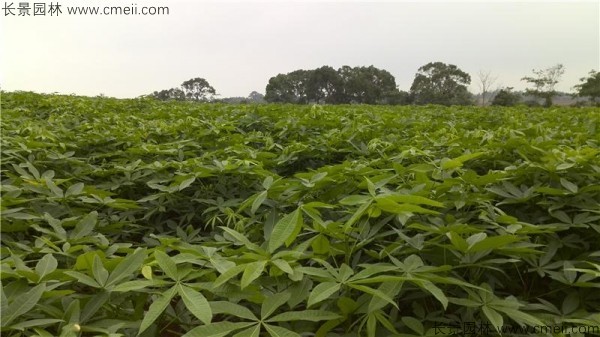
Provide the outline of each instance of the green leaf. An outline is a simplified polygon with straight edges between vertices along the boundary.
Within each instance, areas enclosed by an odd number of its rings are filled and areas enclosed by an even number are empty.
[[[178,189],[180,191],[188,187],[194,182],[196,178],[194,176],[190,176],[192,177],[189,177],[184,180],[179,184]]]
[[[264,324],[264,326],[271,337],[301,337],[300,335],[295,332],[294,332],[282,327],[266,324]]]
[[[320,234],[315,237],[316,238],[312,241],[311,246],[314,252],[318,254],[328,254],[330,249],[330,245],[329,241],[325,235],[321,234]]]
[[[454,232],[448,232],[446,235],[450,240],[453,246],[455,247],[462,252],[466,252],[468,250],[469,246],[466,240],[464,239],[458,234]]]
[[[40,299],[42,295],[46,289],[46,285],[44,283],[36,286],[25,293],[15,298],[13,302],[8,305],[6,312],[3,312],[2,315],[1,326],[3,327],[8,326],[10,322],[33,309]]]
[[[416,284],[420,287],[426,290],[430,293],[443,305],[444,309],[446,309],[448,305],[448,299],[440,288],[430,281],[426,280],[415,280],[411,280],[411,281]]]
[[[486,306],[483,306],[482,309],[483,312],[489,321],[500,334],[500,328],[503,324],[503,319],[502,315],[493,309],[490,308]]]
[[[154,282],[153,282],[149,280],[135,280],[133,281],[132,281],[121,283],[115,286],[111,289],[111,291],[116,292],[123,292],[136,291],[141,289],[148,288],[154,285]]]
[[[74,271],[66,271],[63,273],[74,278],[79,282],[86,285],[96,288],[102,288],[102,286],[95,280],[91,277],[82,273]]]
[[[385,198],[388,198],[396,202],[407,203],[407,204],[426,205],[436,207],[444,207],[444,204],[421,196],[411,195],[398,195],[394,194],[394,195],[385,196]]]
[[[351,195],[340,200],[339,203],[343,205],[348,205],[352,206],[353,205],[363,204],[367,202],[368,201],[373,199],[373,197],[369,195]]]
[[[270,261],[281,270],[286,273],[291,275],[292,273],[293,275],[294,271],[287,261],[286,261],[282,259],[277,259]]]
[[[256,324],[256,325],[249,328],[243,330],[235,334],[233,337],[259,337],[261,328],[261,324]]]
[[[142,274],[146,279],[151,280],[153,279],[153,274],[152,267],[148,265],[144,265],[141,270]]]
[[[72,195],[79,195],[83,191],[84,185],[83,183],[77,183],[72,185],[66,190],[65,195],[65,197],[68,197]]]
[[[0,281],[0,314],[2,313],[6,313],[8,309],[8,299],[4,291],[4,286]]]
[[[245,266],[244,272],[241,279],[241,288],[243,289],[249,285],[249,284],[260,276],[264,270],[267,261],[258,261],[246,264]]]
[[[92,265],[92,271],[95,279],[101,287],[104,287],[109,275],[109,272],[105,269],[99,256],[95,254],[94,259]]]
[[[225,314],[231,315],[249,320],[258,321],[258,318],[247,308],[238,304],[233,303],[225,301],[215,301],[209,303],[212,309],[212,313],[215,315],[224,313]]]
[[[333,294],[340,290],[341,285],[339,283],[331,282],[323,282],[314,287],[309,296],[307,304],[307,307],[310,307],[317,303],[318,303],[328,298]]]
[[[364,215],[367,209],[371,206],[372,202],[372,197],[368,202],[361,204],[361,206],[355,211],[350,219],[345,222],[343,229],[344,233],[348,233],[354,224],[355,223]]]
[[[513,320],[518,323],[521,324],[525,323],[531,326],[543,326],[545,325],[542,321],[531,315],[513,308],[503,307],[501,308],[497,308],[495,309],[501,311],[507,315]]]
[[[257,324],[252,322],[249,323],[245,322],[230,322],[225,321],[221,322],[217,322],[197,327],[191,330],[181,337],[219,337],[224,336],[234,331],[245,328]]]
[[[39,280],[42,281],[45,276],[51,273],[57,269],[58,263],[57,261],[51,253],[45,255],[40,259],[36,265],[35,270],[36,274],[39,276]]]
[[[138,248],[133,253],[126,256],[115,268],[109,276],[106,282],[106,287],[110,287],[121,281],[122,279],[136,275],[135,272],[140,269],[146,257],[146,249]]]
[[[382,210],[390,213],[399,214],[413,213],[422,214],[439,214],[439,212],[427,209],[417,205],[409,204],[399,204],[393,201],[391,197],[377,199],[376,203],[378,207]]]
[[[157,300],[153,301],[148,310],[145,314],[140,326],[138,333],[138,336],[148,328],[163,312],[165,310],[176,293],[176,286],[174,286],[162,293]]]
[[[252,214],[254,214],[266,199],[268,194],[268,191],[263,191],[257,195],[252,204],[251,211]]]
[[[274,252],[278,248],[285,243],[293,241],[300,230],[303,222],[301,210],[299,208],[292,212],[288,214],[276,223],[273,229],[270,237],[268,247],[270,253]]]
[[[578,186],[575,184],[567,180],[568,179],[561,178],[560,181],[562,186],[572,193],[577,193],[578,191]]]
[[[64,194],[62,189],[57,186],[50,178],[47,178],[46,180],[46,184],[47,186],[52,192],[56,197],[63,198]]]
[[[15,324],[10,326],[9,329],[13,329],[22,331],[29,328],[37,327],[42,326],[59,323],[64,321],[60,319],[34,319],[32,320],[26,321]]]
[[[376,289],[378,290],[386,295],[390,298],[394,298],[399,292],[403,286],[403,282],[384,282]],[[383,308],[388,302],[385,300],[376,296],[373,296],[369,303],[368,309],[368,313],[374,312]]]
[[[303,311],[297,311],[285,312],[277,315],[267,320],[269,322],[279,322],[296,321],[300,320],[317,322],[323,320],[332,320],[336,319],[341,318],[341,316],[332,312],[321,310],[305,310]],[[263,318],[264,321],[264,315]]]
[[[208,302],[204,296],[199,292],[187,286],[179,284],[179,293],[183,300],[185,305],[192,314],[202,321],[206,325],[210,324],[212,319],[212,313],[211,308]]]
[[[73,230],[70,235],[70,238],[76,240],[84,237],[93,232],[94,229],[97,222],[97,218],[98,214],[95,210],[84,217],[78,222]]]
[[[349,286],[356,289],[366,293],[370,294],[379,298],[394,306],[396,308],[398,308],[398,306],[392,298],[383,292],[379,290],[371,288],[366,286],[355,284],[349,284]]]
[[[109,292],[101,292],[94,295],[88,300],[83,309],[81,313],[81,322],[84,323],[91,319],[96,312],[108,301],[109,297]]]
[[[244,246],[245,246],[251,250],[257,252],[261,251],[261,248],[257,245],[253,243],[247,238],[242,234],[234,230],[227,227],[221,226],[220,228],[224,230],[226,233],[230,235],[240,243],[244,244]]]
[[[447,160],[442,162],[441,168],[444,169],[452,169],[460,167],[467,161],[478,157],[486,153],[482,152],[478,152],[476,153],[466,154],[453,159]]]
[[[485,250],[501,248],[509,244],[514,242],[519,241],[519,237],[512,235],[503,235],[497,236],[488,237],[480,241],[475,243],[470,247],[466,250],[471,253]]]
[[[278,293],[267,296],[264,301],[261,307],[261,319],[264,320],[270,316],[275,310],[289,300],[291,296],[291,292],[287,291],[286,292]]]
[[[241,264],[243,265],[238,265],[230,268],[219,276],[214,282],[213,285],[214,287],[218,287],[222,285],[230,279],[234,277],[240,273],[246,270],[247,265],[245,264]]]
[[[419,335],[424,335],[425,330],[423,325],[420,320],[417,319],[413,317],[405,316],[401,318],[401,321],[412,330],[416,332]]]
[[[154,250],[154,256],[159,266],[166,276],[173,280],[179,280],[178,272],[176,264],[172,258],[165,253],[159,250]]]

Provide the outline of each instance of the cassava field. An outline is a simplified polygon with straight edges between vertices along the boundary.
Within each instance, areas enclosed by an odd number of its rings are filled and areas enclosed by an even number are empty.
[[[447,336],[453,333],[468,336],[512,335],[583,336],[600,335],[600,112],[592,108],[523,108],[248,105],[165,103],[147,99],[90,98],[26,93],[2,93],[2,139],[1,336],[75,337],[80,336],[292,337],[297,336]]]

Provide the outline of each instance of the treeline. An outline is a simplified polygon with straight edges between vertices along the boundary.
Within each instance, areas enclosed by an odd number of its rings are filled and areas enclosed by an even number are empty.
[[[476,103],[474,95],[468,91],[467,87],[471,82],[471,76],[454,65],[440,62],[431,62],[419,68],[415,76],[409,91],[398,90],[394,76],[388,71],[371,66],[351,67],[346,65],[336,69],[330,66],[324,66],[310,70],[297,70],[284,74],[279,74],[269,79],[264,96],[254,91],[247,97],[216,98],[217,94],[214,88],[203,78],[194,78],[184,82],[179,87],[154,92],[150,95],[160,100],[180,100],[205,101],[229,103],[261,102],[303,104],[354,104],[423,105],[428,104],[449,105],[471,105]],[[524,94],[534,99],[530,103],[539,104],[535,101],[540,99],[545,107],[553,105],[553,99],[558,93],[554,88],[565,71],[561,63],[543,70],[533,70],[533,75],[521,78],[531,86]],[[478,85],[481,89],[481,105],[490,105],[510,106],[522,103],[523,95],[512,91],[511,87],[498,88],[492,98],[490,88],[495,79],[488,73],[480,72]],[[587,97],[591,104],[600,104],[600,73],[592,70],[587,77],[581,78],[581,83],[574,88],[573,97]]]
[[[372,66],[366,67],[356,67],[344,66],[336,70],[328,65],[312,70],[298,70],[285,74],[280,74],[270,79],[266,87],[265,101],[271,102],[305,104],[309,103],[342,104],[354,103],[363,104],[400,104],[409,102],[408,93],[398,91],[394,76],[387,71]]]

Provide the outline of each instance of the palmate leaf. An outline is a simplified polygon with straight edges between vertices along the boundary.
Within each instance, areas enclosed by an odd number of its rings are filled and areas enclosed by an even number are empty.
[[[328,298],[333,294],[340,290],[341,284],[334,282],[323,282],[314,287],[309,296],[307,304],[307,307],[310,307],[317,303],[318,303]]]
[[[267,261],[258,261],[250,263],[245,265],[244,272],[241,279],[241,288],[244,289],[261,275],[266,265]]]
[[[51,273],[57,269],[58,263],[56,259],[52,254],[46,254],[45,256],[40,259],[36,265],[35,270],[36,273],[39,277],[40,282],[47,275]]]
[[[251,322],[230,322],[225,321],[221,322],[217,322],[197,327],[191,330],[181,337],[219,337],[224,336],[230,333],[256,324],[257,323]]]
[[[276,309],[285,303],[290,299],[291,295],[290,291],[285,291],[287,292],[278,293],[267,296],[264,301],[261,307],[261,317],[263,321],[270,316]]]
[[[13,329],[22,331],[26,329],[54,324],[61,322],[63,322],[63,320],[59,319],[52,319],[47,318],[43,319],[35,319],[18,323],[10,326],[9,329]]]
[[[11,322],[17,318],[33,309],[40,299],[46,288],[45,282],[34,287],[30,290],[14,299],[12,303],[9,304],[5,312],[2,313],[2,317],[1,324],[2,327],[8,326]]]
[[[258,321],[258,318],[247,308],[238,304],[226,301],[214,301],[209,303],[213,314],[217,315],[218,314],[226,314],[235,316],[241,318],[254,321]]]
[[[256,325],[249,328],[243,330],[235,334],[233,337],[259,337],[261,328],[261,324],[256,324]]]
[[[263,191],[256,196],[252,204],[251,211],[252,214],[256,214],[255,213],[265,200],[267,198],[268,192],[269,191]]]
[[[140,270],[141,267],[146,256],[146,249],[142,248],[137,248],[133,253],[126,256],[115,268],[111,273],[108,278],[106,282],[106,287],[110,287],[116,284],[122,280],[133,275],[135,275],[135,271]]]
[[[289,244],[293,241],[300,231],[302,227],[303,223],[302,213],[300,207],[294,211],[286,215],[276,223],[271,233],[269,240],[268,249],[270,253],[274,252],[278,248],[285,243],[289,246]]]
[[[153,301],[145,315],[142,321],[138,332],[138,336],[148,328],[163,312],[167,307],[174,296],[177,292],[177,286],[175,285],[161,294],[157,300]]]
[[[185,285],[179,284],[178,292],[183,300],[185,305],[191,313],[207,325],[211,323],[212,315],[211,307],[205,297],[199,292]]]
[[[385,301],[390,304],[391,304],[396,308],[398,308],[398,306],[393,299],[385,293],[377,289],[374,289],[366,286],[355,284],[349,284],[349,286],[353,288],[377,297]]]
[[[504,321],[502,315],[493,309],[490,308],[486,306],[482,306],[482,310],[486,317],[496,330],[499,334]]]
[[[76,225],[73,231],[71,232],[70,237],[72,239],[79,239],[84,237],[91,233],[95,227],[97,222],[98,212],[94,211],[87,215],[82,218]]]
[[[263,325],[271,337],[299,337],[301,336],[297,333],[282,327],[273,325],[265,324]]]
[[[178,280],[178,272],[176,264],[170,256],[163,252],[159,250],[154,250],[154,256],[159,266],[166,276],[173,280]]]
[[[230,268],[219,276],[214,282],[213,285],[215,287],[219,287],[232,278],[246,270],[247,266],[246,264],[242,264]]]
[[[270,322],[276,322],[297,321],[302,320],[307,321],[311,321],[315,322],[325,320],[332,320],[337,319],[342,317],[335,313],[327,311],[321,310],[305,310],[303,311],[295,311],[285,312],[277,315],[265,321]]]

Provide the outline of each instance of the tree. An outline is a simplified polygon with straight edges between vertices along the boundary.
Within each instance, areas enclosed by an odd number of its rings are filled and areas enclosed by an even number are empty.
[[[513,87],[507,87],[500,90],[496,95],[492,101],[490,105],[497,106],[514,106],[519,102],[521,98],[519,94],[512,92]]]
[[[492,75],[490,71],[486,71],[480,70],[478,73],[478,85],[481,91],[481,105],[483,106],[487,105],[486,96],[490,89],[497,79],[497,77]]]
[[[263,103],[265,102],[264,95],[256,91],[252,91],[248,96],[247,99],[249,102],[256,103]]]
[[[390,99],[396,96],[398,91],[394,77],[388,71],[377,68],[373,66],[365,67],[356,67],[352,68],[348,66],[343,66],[338,71],[340,77],[342,82],[343,92],[340,96],[341,103],[352,103],[373,104],[388,103]]]
[[[415,104],[465,105],[472,104],[471,94],[468,91],[467,86],[471,81],[469,74],[465,73],[456,66],[451,64],[450,65],[440,62],[431,62],[419,68],[410,90],[412,96]]]
[[[182,83],[181,86],[184,92],[187,99],[195,101],[206,101],[209,95],[215,95],[216,93],[215,89],[203,78],[193,78]]]
[[[340,102],[340,96],[343,90],[343,84],[338,72],[333,68],[329,66],[323,66],[312,71],[311,71],[307,85],[308,99],[317,103],[324,103],[335,104]]]
[[[402,99],[402,95],[398,91],[394,77],[388,72],[372,66],[368,67],[356,67],[344,66],[336,71],[332,67],[324,66],[313,70],[298,70],[285,74],[280,74],[270,79],[266,89],[265,99],[269,102],[284,102],[302,104],[313,102],[334,104],[349,103],[380,104]]]
[[[564,67],[561,63],[543,70],[532,70],[535,76],[531,77],[523,77],[521,80],[529,83],[534,87],[526,89],[526,93],[534,96],[538,98],[544,99],[544,106],[548,107],[552,105],[552,99],[557,93],[554,89],[555,85],[559,82],[560,78],[564,73]]]
[[[156,91],[151,94],[151,96],[159,100],[165,101],[170,100],[177,100],[181,101],[185,100],[185,94],[182,89],[176,88],[170,88],[172,89],[167,89],[159,91]]]
[[[600,72],[595,71],[591,70],[588,77],[584,77],[580,79],[581,83],[575,86],[575,88],[577,91],[577,97],[589,97],[591,102],[594,104],[600,104]]]
[[[302,104],[308,103],[307,89],[307,85],[310,79],[311,71],[301,70],[297,70],[286,74],[279,74],[276,76],[271,78],[266,88],[265,100],[269,102],[297,103]]]

